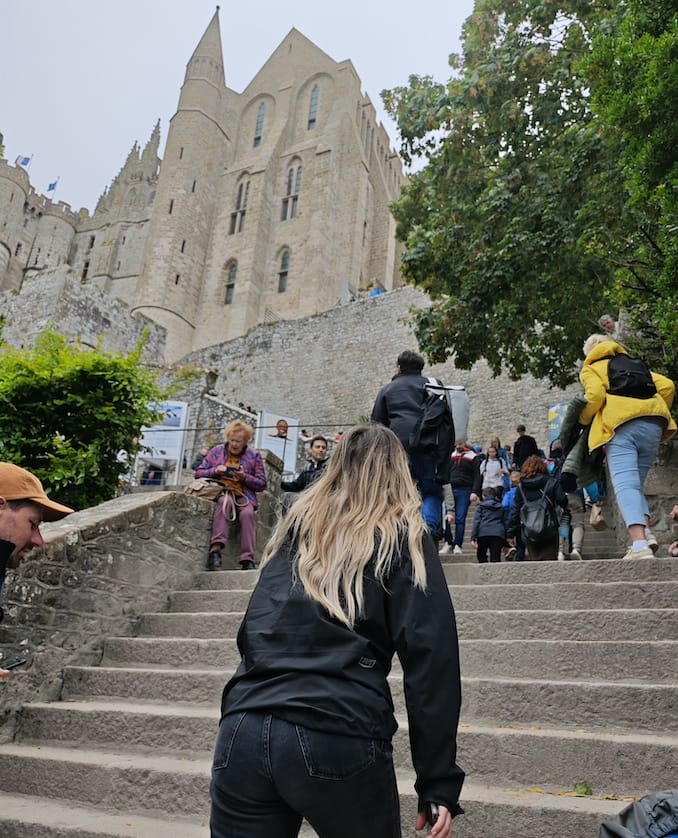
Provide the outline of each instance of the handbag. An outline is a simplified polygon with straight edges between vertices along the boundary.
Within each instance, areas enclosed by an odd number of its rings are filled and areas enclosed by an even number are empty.
[[[603,513],[602,504],[598,502],[592,504],[590,518],[590,524],[595,531],[601,531],[606,530],[608,526]]]
[[[215,501],[225,488],[220,481],[213,480],[209,478],[196,478],[184,487],[184,494],[209,500]]]

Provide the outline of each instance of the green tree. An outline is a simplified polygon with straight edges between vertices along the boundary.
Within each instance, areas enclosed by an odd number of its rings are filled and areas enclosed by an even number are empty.
[[[143,425],[149,425],[156,417],[148,405],[162,397],[156,375],[141,365],[141,345],[127,357],[69,344],[66,338],[48,330],[39,337],[34,348],[22,350],[5,346],[0,350],[0,460],[13,462],[34,472],[59,501],[80,509],[92,506],[116,496],[119,474],[125,467],[115,459],[119,450],[134,451],[134,440]]]
[[[674,0],[658,0],[650,4],[633,0],[626,0],[616,21],[612,21],[596,35],[584,67],[590,80],[592,103],[605,142],[617,152],[627,196],[626,209],[635,221],[616,271],[616,295],[642,338],[644,354],[653,353],[655,365],[663,366],[672,377],[678,379],[678,183],[678,17]]]
[[[495,375],[505,368],[514,379],[528,372],[562,386],[573,379],[583,340],[595,328],[598,316],[621,303],[619,270],[629,259],[629,243],[638,233],[638,220],[629,202],[618,144],[610,141],[591,107],[590,80],[584,63],[595,35],[618,26],[620,3],[577,0],[478,0],[463,30],[463,56],[449,59],[455,73],[446,86],[414,75],[407,86],[382,93],[387,109],[398,122],[405,159],[425,158],[427,166],[414,175],[395,208],[399,236],[406,242],[403,274],[430,294],[433,308],[415,313],[414,324],[420,347],[432,362],[452,355],[458,367],[467,369],[484,357]]]

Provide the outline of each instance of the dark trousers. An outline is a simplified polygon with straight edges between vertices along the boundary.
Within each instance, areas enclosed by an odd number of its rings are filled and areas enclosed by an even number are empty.
[[[500,562],[502,548],[505,544],[505,540],[498,536],[477,536],[477,561],[480,563],[487,563],[487,554],[489,549],[490,562]]]
[[[454,542],[456,546],[462,547],[465,532],[466,518],[470,504],[471,489],[457,489],[453,488],[453,494],[455,505],[455,529]]]
[[[321,838],[401,838],[399,802],[390,742],[326,733],[296,725],[262,713],[249,712],[224,716],[221,723],[214,754],[211,788],[211,838],[296,838],[304,817]]]

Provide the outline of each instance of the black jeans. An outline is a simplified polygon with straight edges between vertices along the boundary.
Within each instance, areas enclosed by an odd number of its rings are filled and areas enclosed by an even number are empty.
[[[399,802],[390,742],[332,734],[310,729],[259,713],[248,712],[224,716],[221,723],[214,754],[211,788],[211,838],[296,838],[304,817],[322,838],[401,838]]]
[[[490,562],[501,562],[501,550],[505,543],[505,539],[497,536],[477,536],[477,561],[480,563],[487,563],[487,555],[488,549],[490,556]]]

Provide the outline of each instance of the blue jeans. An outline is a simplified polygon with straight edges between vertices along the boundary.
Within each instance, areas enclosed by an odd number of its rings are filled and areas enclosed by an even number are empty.
[[[443,491],[442,486],[435,479],[435,469],[433,461],[425,457],[410,454],[410,470],[419,490],[422,500],[421,510],[423,518],[433,538],[442,539],[442,513]]]
[[[455,506],[455,536],[454,541],[456,546],[462,547],[464,538],[466,518],[470,504],[471,489],[453,489],[453,494]]]
[[[606,449],[607,463],[618,506],[627,527],[636,524],[645,526],[649,508],[643,492],[643,486],[649,470],[657,455],[664,427],[660,422],[647,418],[637,418],[627,422],[617,428],[614,436],[607,444]]]
[[[390,742],[326,733],[296,725],[262,713],[247,712],[228,715],[222,719],[215,748],[210,791],[212,804],[210,822],[211,838],[296,838],[304,817],[322,838],[401,838],[399,802]]]

